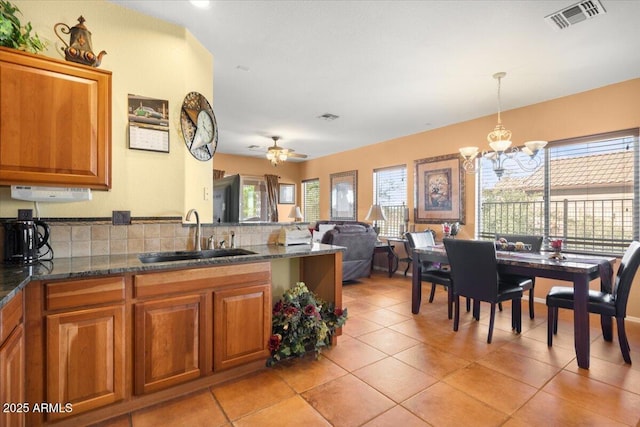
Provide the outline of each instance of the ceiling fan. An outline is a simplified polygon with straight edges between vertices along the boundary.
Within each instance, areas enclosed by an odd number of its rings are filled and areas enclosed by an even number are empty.
[[[296,158],[307,158],[307,154],[300,154],[296,153],[291,149],[283,148],[277,145],[277,141],[281,138],[278,136],[271,136],[274,142],[273,146],[268,147],[266,155],[267,158],[271,163],[274,167],[281,163],[285,162],[289,157]]]

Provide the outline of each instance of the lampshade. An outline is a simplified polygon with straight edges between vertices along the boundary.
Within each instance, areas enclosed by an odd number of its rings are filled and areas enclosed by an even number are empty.
[[[365,220],[377,221],[382,220],[386,220],[386,217],[380,205],[375,204],[370,206],[370,208]]]
[[[299,206],[292,206],[292,207],[289,213],[288,218],[293,218],[296,220],[301,220],[303,217],[301,210]]]
[[[509,140],[497,140],[499,141],[494,141],[489,144],[492,149],[496,152],[502,152],[506,151],[511,145],[513,143]]]
[[[539,150],[544,148],[547,144],[547,141],[533,140],[535,141],[528,141],[524,143],[525,147],[522,151],[531,156],[532,156],[536,155]]]
[[[461,154],[465,159],[469,159],[470,157],[472,159],[476,157],[479,151],[479,148],[474,146],[470,146],[468,147],[463,147],[459,149],[459,150]]]

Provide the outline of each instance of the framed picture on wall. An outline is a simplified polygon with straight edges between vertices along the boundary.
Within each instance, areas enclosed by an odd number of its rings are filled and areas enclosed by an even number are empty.
[[[330,174],[330,220],[357,220],[357,170]]]
[[[278,204],[295,204],[295,184],[285,184],[281,183],[279,186],[279,195]]]
[[[461,157],[457,154],[415,160],[415,174],[414,181],[416,206],[414,210],[415,223],[430,223],[459,222],[464,225],[465,217],[465,187],[464,172],[461,166]]]

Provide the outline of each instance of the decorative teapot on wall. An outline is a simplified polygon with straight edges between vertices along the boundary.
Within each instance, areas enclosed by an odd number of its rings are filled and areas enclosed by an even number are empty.
[[[106,53],[106,51],[102,51],[96,56],[92,50],[91,33],[84,24],[85,20],[83,16],[78,17],[79,24],[71,28],[67,25],[63,23],[57,23],[54,27],[54,31],[59,39],[62,41],[65,46],[62,50],[64,51],[66,60],[96,67],[100,65],[102,58]],[[58,33],[58,29],[64,34],[70,34],[70,44],[67,44]]]

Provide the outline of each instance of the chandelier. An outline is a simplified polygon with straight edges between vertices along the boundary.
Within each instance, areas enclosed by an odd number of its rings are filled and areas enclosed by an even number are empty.
[[[524,171],[533,171],[540,166],[540,158],[536,156],[538,152],[546,146],[547,141],[526,141],[522,150],[512,146],[511,138],[512,133],[502,125],[501,118],[501,79],[506,76],[506,72],[498,72],[493,75],[494,79],[498,80],[498,90],[497,94],[498,102],[498,120],[496,126],[487,136],[487,140],[492,151],[482,151],[477,147],[472,146],[459,148],[463,161],[463,169],[468,173],[477,173],[476,159],[480,154],[486,159],[491,161],[494,172],[498,178],[501,178],[505,170],[505,162],[513,159]],[[529,156],[525,161],[517,156],[518,152],[522,152]]]
[[[276,166],[286,161],[289,154],[289,150],[277,146],[277,141],[281,138],[277,136],[273,136],[272,138],[274,142],[273,146],[269,147],[267,152],[266,157],[270,162],[272,166]]]

